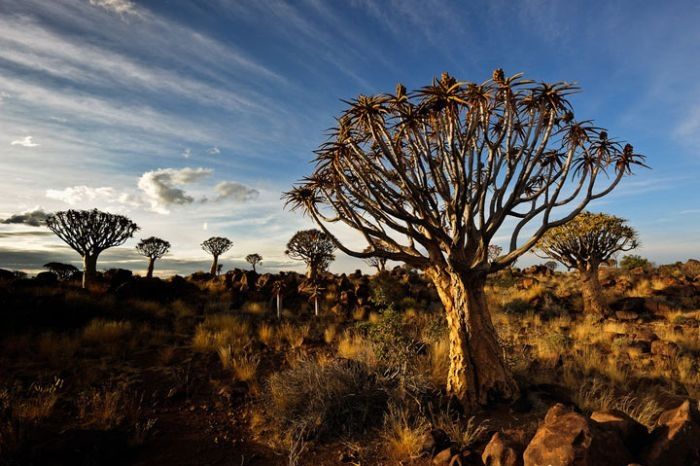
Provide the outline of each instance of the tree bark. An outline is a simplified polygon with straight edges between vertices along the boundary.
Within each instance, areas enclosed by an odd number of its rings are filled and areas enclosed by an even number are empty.
[[[581,282],[584,314],[588,315],[605,316],[607,313],[607,306],[603,298],[602,292],[602,288],[599,281],[597,265],[587,265],[586,267],[579,269],[581,275],[582,283]]]
[[[86,288],[93,282],[96,275],[96,266],[98,254],[86,254],[83,258],[83,270],[82,287]]]
[[[149,258],[149,263],[146,277],[148,278],[152,278],[154,269],[155,258]]]
[[[316,277],[316,268],[313,264],[309,263],[307,265],[307,270],[306,275],[309,280],[314,280]]]
[[[461,403],[465,410],[469,411],[498,399],[506,400],[515,399],[519,393],[519,388],[501,357],[501,351],[496,332],[491,320],[484,291],[485,274],[466,274],[441,270],[428,271],[428,276],[433,280],[446,312],[447,323],[449,331],[450,361],[447,384],[447,392]]]
[[[210,275],[215,276],[217,275],[218,259],[218,255],[214,255],[213,258],[213,262],[210,271]]]

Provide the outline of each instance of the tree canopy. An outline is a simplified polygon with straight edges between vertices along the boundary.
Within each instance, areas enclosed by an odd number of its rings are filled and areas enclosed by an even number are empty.
[[[136,249],[140,255],[142,255],[151,259],[157,259],[163,257],[170,249],[171,245],[168,241],[155,237],[148,237],[150,238],[143,239],[136,245]]]
[[[289,241],[285,253],[291,258],[297,260],[304,261],[308,268],[310,278],[319,272],[324,271],[335,258],[333,253],[336,248],[332,240],[324,233],[315,229],[298,231]]]
[[[229,250],[233,246],[233,242],[227,238],[223,237],[211,237],[202,243],[201,246],[203,250],[214,256],[218,256]]]
[[[592,263],[595,267],[608,260],[617,253],[627,251],[638,247],[639,243],[635,230],[626,224],[625,220],[618,217],[602,213],[583,212],[566,224],[552,229],[545,233],[536,246],[535,251],[538,255],[556,260],[569,268],[583,269],[589,267]]]
[[[139,229],[138,225],[125,216],[94,210],[70,210],[56,212],[48,216],[46,222],[49,229],[82,256],[91,255],[96,255],[109,248],[121,245]]]

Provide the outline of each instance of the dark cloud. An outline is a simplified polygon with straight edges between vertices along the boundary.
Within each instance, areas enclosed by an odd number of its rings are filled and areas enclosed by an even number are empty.
[[[0,232],[0,239],[9,239],[19,237],[36,237],[51,236],[54,234],[49,231],[19,231],[17,232]]]
[[[0,221],[0,223],[7,224],[22,224],[32,226],[40,226],[44,225],[49,214],[42,209],[33,209],[35,210],[26,211],[21,213],[15,214],[6,219]]]

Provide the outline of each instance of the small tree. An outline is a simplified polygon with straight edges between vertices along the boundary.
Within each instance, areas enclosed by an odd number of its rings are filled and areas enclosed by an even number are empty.
[[[384,272],[386,269],[386,265],[387,259],[383,257],[371,257],[364,259],[365,263],[371,267],[376,268],[378,273]],[[367,247],[363,252],[370,253],[372,249],[371,247]]]
[[[566,224],[549,230],[540,240],[536,246],[535,251],[543,256],[560,262],[570,269],[576,269],[580,272],[584,309],[586,314],[605,315],[607,311],[603,300],[602,291],[598,276],[599,266],[618,252],[631,250],[638,246],[637,234],[623,219],[602,213],[596,214],[588,212],[583,212]]]
[[[263,258],[262,256],[256,253],[252,254],[250,254],[245,257],[245,260],[252,265],[253,269],[254,272],[258,272],[256,270],[256,265],[262,262]]]
[[[608,195],[642,158],[629,144],[623,146],[590,122],[576,120],[567,96],[577,89],[572,84],[536,82],[523,78],[521,74],[508,77],[499,69],[483,83],[458,81],[446,73],[429,85],[409,94],[399,83],[394,94],[361,96],[349,102],[329,140],[317,150],[314,171],[286,195],[288,205],[306,212],[345,254],[362,259],[377,255],[422,269],[435,286],[446,312],[450,344],[447,390],[468,410],[496,398],[513,399],[520,390],[501,356],[502,351],[488,311],[484,287],[487,275],[507,267],[532,248],[548,229],[565,224],[583,210],[590,201]],[[373,249],[371,254],[344,244],[330,230],[334,223],[356,230]],[[490,262],[489,247],[496,237],[507,234],[510,238],[506,252]]]
[[[82,256],[84,264],[82,287],[86,288],[92,281],[96,274],[96,265],[99,254],[109,248],[121,245],[135,233],[139,228],[135,223],[125,216],[94,210],[74,210],[60,211],[48,216],[46,221],[49,229]]]
[[[148,237],[150,238],[143,239],[136,245],[136,249],[139,254],[149,258],[149,262],[147,272],[147,278],[152,278],[153,274],[154,266],[155,261],[165,255],[170,249],[171,245],[168,241],[155,237]]]
[[[551,260],[546,262],[542,265],[548,269],[553,272],[555,272],[558,267],[558,263],[555,261]]]
[[[645,258],[639,255],[630,254],[632,255],[624,255],[619,262],[619,267],[624,270],[629,271],[633,269],[640,268],[647,270],[651,267],[651,263]]]
[[[76,273],[80,271],[78,268],[70,264],[61,263],[55,262],[51,262],[42,266],[56,275],[61,282],[67,280]]]
[[[304,261],[307,267],[307,278],[310,280],[315,280],[319,273],[325,271],[330,263],[335,259],[334,252],[336,248],[333,242],[327,234],[315,229],[299,231],[291,238],[287,245],[287,249],[285,252],[291,259]]]
[[[216,276],[218,271],[218,260],[219,256],[229,250],[233,246],[233,242],[224,237],[211,237],[201,244],[202,249],[213,256],[213,261],[210,269],[210,273],[212,276]]]

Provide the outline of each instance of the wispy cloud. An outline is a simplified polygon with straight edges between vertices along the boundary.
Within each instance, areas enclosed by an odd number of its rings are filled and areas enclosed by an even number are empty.
[[[209,148],[207,152],[208,154],[213,155],[219,155],[221,152],[220,148],[218,146],[214,146],[210,148]]]
[[[123,15],[127,14],[134,15],[139,15],[136,6],[132,1],[128,0],[89,0],[91,5],[98,6],[110,11]]]
[[[14,146],[17,145],[25,147],[36,147],[40,145],[40,144],[34,142],[32,136],[26,136],[26,137],[14,140],[10,144]]]

